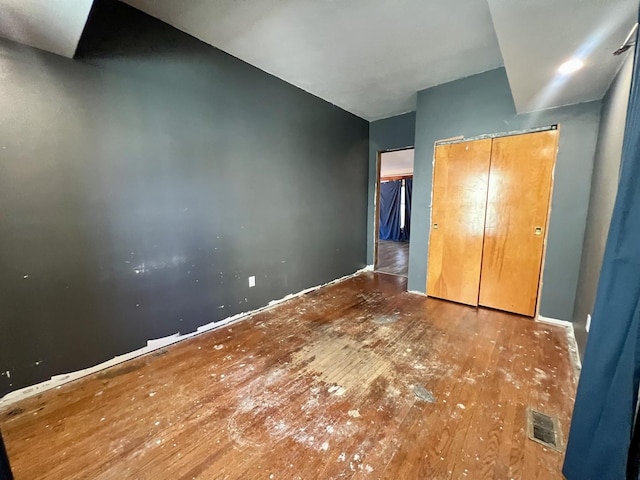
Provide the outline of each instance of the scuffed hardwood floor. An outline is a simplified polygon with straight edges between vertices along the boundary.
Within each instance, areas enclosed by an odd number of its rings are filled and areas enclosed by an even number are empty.
[[[0,411],[0,423],[16,479],[327,479],[350,478],[423,479],[560,479],[562,455],[527,439],[525,414],[528,406],[559,417],[565,442],[576,386],[564,330],[514,315],[464,306],[404,292],[407,279],[390,275],[366,273],[294,299],[237,324],[205,334],[12,405]],[[427,403],[414,396],[414,384],[432,391],[436,403]]]
[[[376,271],[384,273],[388,273],[403,276],[408,276],[409,242],[398,242],[379,240],[378,243],[378,251],[377,256]]]

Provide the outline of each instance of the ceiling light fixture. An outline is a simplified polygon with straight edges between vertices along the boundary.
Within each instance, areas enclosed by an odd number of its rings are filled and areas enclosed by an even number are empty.
[[[580,69],[584,66],[584,62],[578,58],[574,58],[564,63],[557,69],[560,74],[567,75],[573,73]]]

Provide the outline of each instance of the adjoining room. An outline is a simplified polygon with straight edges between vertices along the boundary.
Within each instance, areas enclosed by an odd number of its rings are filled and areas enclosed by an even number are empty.
[[[378,229],[375,270],[380,272],[404,276],[408,276],[408,268],[411,221],[411,201],[412,197],[414,148],[379,153],[380,154],[379,181],[379,201],[377,205],[378,215]]]

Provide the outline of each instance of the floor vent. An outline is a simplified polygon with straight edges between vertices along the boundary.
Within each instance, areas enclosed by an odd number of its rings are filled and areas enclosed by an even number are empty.
[[[558,419],[529,408],[528,413],[528,426],[529,438],[545,446],[557,451],[560,451],[561,447],[561,443]]]

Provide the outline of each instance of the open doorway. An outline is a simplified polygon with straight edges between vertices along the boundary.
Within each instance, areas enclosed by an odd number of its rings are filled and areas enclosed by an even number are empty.
[[[375,236],[375,271],[404,276],[408,275],[409,248],[411,232],[411,204],[413,185],[414,148],[380,152],[378,156],[377,181]]]

